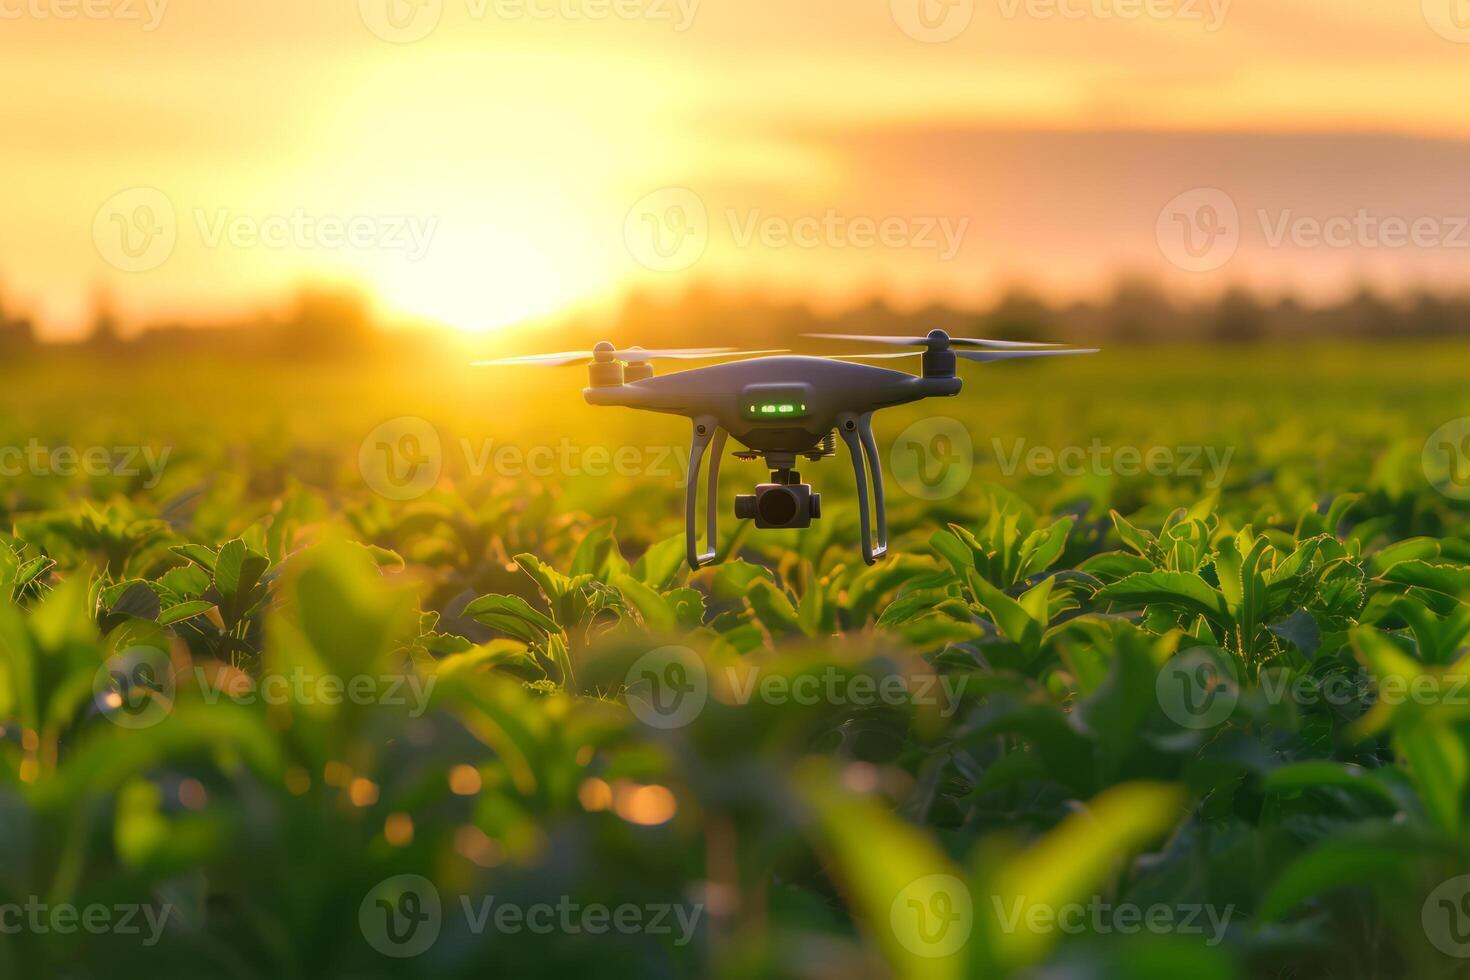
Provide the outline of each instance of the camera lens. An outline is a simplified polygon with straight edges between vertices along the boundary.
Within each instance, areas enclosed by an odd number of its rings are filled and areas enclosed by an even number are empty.
[[[783,487],[775,487],[762,494],[758,500],[759,516],[764,523],[773,526],[785,526],[795,518],[797,513],[797,501],[794,493]]]

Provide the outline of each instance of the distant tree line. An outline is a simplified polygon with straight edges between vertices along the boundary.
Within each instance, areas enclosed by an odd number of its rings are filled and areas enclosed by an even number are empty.
[[[496,345],[533,346],[550,336],[558,347],[606,339],[643,345],[712,344],[820,347],[797,340],[804,333],[922,334],[939,327],[953,334],[1080,343],[1252,343],[1283,340],[1356,339],[1396,340],[1470,335],[1470,295],[1446,295],[1423,291],[1391,296],[1365,287],[1335,303],[1310,305],[1290,296],[1268,298],[1239,286],[1212,298],[1190,299],[1171,295],[1147,278],[1123,278],[1102,300],[1055,304],[1022,287],[1011,288],[988,307],[969,309],[943,304],[901,309],[877,299],[828,314],[801,303],[775,300],[754,292],[733,292],[702,285],[674,294],[628,293],[612,312],[562,314],[497,335]],[[388,330],[361,294],[328,288],[301,290],[283,311],[226,322],[155,323],[126,334],[105,295],[99,296],[89,335],[75,348],[117,354],[217,353],[301,358],[425,354],[438,349],[432,330]],[[15,354],[38,346],[38,331],[30,318],[7,310],[0,296],[0,354]]]
[[[1146,279],[1123,279],[1100,301],[1054,304],[1023,288],[1013,288],[987,308],[968,310],[938,303],[915,309],[898,309],[878,299],[828,316],[803,305],[772,302],[760,297],[696,289],[670,299],[640,293],[627,297],[614,324],[578,324],[577,336],[606,336],[626,343],[632,337],[642,344],[694,337],[706,341],[737,337],[740,344],[791,339],[804,333],[819,332],[920,335],[938,327],[953,334],[1015,339],[1140,343],[1199,342],[1240,344],[1297,339],[1398,339],[1470,336],[1470,294],[1452,297],[1422,291],[1393,297],[1365,288],[1335,303],[1311,306],[1292,297],[1266,298],[1240,286],[1208,300],[1174,297]]]

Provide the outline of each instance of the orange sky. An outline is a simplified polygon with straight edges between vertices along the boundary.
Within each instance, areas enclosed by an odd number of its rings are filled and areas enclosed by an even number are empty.
[[[1218,288],[1235,281],[1326,292],[1365,278],[1393,285],[1454,285],[1470,250],[1457,243],[1456,218],[1469,214],[1470,4],[1463,0],[1388,3],[1272,0],[454,0],[0,0],[0,173],[0,297],[58,335],[82,329],[96,288],[106,287],[131,323],[172,316],[193,319],[270,305],[303,279],[343,280],[368,287],[387,309],[483,330],[641,283],[758,282],[829,304],[869,295],[977,299],[1016,277],[1060,295],[1094,292],[1121,268],[1149,272],[1186,288]],[[1396,246],[1373,230],[1387,217],[1422,224],[1414,240]],[[1342,244],[1317,242],[1311,224],[1350,229]],[[1198,236],[1191,245],[1168,241],[1175,225]]]

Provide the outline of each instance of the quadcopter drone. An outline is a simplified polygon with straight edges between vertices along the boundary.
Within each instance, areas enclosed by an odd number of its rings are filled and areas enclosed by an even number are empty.
[[[922,337],[810,334],[813,338],[923,348],[913,351],[800,357],[783,350],[742,351],[730,348],[620,349],[605,340],[591,350],[505,358],[477,363],[487,365],[589,366],[590,385],[583,392],[588,404],[620,406],[689,417],[693,433],[685,511],[688,562],[696,570],[716,560],[719,461],[730,435],[746,448],[732,455],[747,462],[763,458],[772,479],[735,498],[735,518],[753,520],[757,528],[804,528],[820,517],[820,497],[795,469],[798,457],[813,461],[835,455],[838,436],[844,441],[852,461],[860,511],[861,555],[870,566],[887,553],[887,527],[881,465],[871,426],[872,412],[926,398],[958,395],[963,383],[956,375],[957,358],[980,362],[1097,352],[1056,345],[951,337],[941,329]],[[662,359],[721,359],[745,358],[655,377],[651,361]],[[697,497],[705,452],[711,456],[707,480],[706,523],[707,551],[698,550]],[[920,375],[848,361],[903,358],[922,355]],[[869,485],[877,530],[877,547],[873,547]]]

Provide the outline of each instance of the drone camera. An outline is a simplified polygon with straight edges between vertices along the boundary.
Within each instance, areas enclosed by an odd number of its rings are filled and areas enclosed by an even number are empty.
[[[738,495],[735,500],[735,515],[737,519],[752,519],[758,529],[808,528],[812,521],[820,517],[820,493],[813,493],[810,484],[801,483],[799,473],[787,470],[773,473],[773,482],[758,485],[754,494]]]

